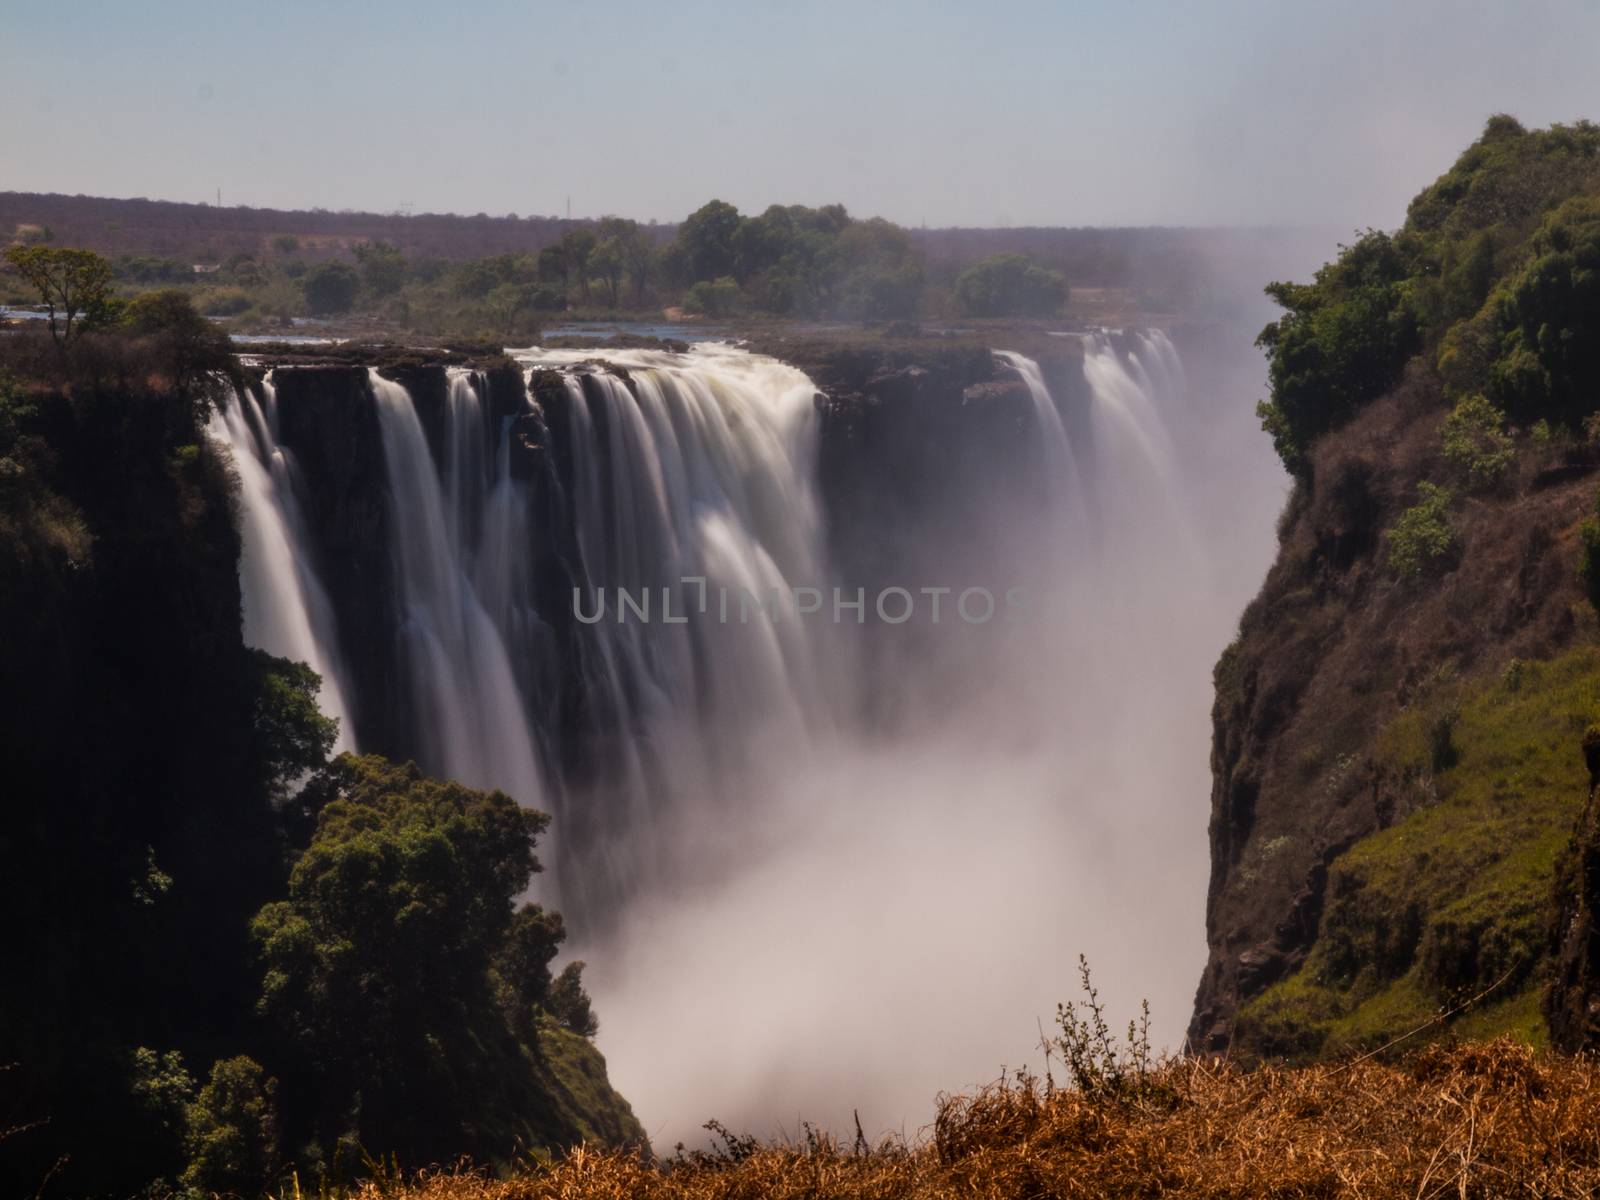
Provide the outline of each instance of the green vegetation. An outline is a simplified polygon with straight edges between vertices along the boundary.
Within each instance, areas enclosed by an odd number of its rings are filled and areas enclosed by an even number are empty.
[[[5,251],[4,261],[37,291],[48,312],[49,333],[63,354],[76,335],[99,324],[111,323],[115,314],[111,288],[112,272],[109,263],[92,251],[40,246],[12,246]]]
[[[1490,368],[1490,386],[1502,406],[1520,421],[1543,417],[1573,425],[1600,406],[1600,253],[1600,196],[1584,195],[1567,200],[1546,218],[1531,240],[1530,259],[1498,296],[1502,351]]]
[[[132,1195],[136,1192],[257,1195],[293,1169],[306,1181],[358,1173],[362,1146],[414,1165],[469,1153],[486,1163],[591,1137],[616,1144],[644,1137],[588,1040],[597,1027],[578,964],[554,965],[565,934],[559,915],[517,902],[538,869],[533,843],[548,820],[499,793],[475,792],[378,759],[328,758],[338,727],[317,708],[321,679],[310,669],[242,645],[237,517],[231,463],[203,432],[215,388],[245,381],[221,331],[195,311],[187,292],[166,288],[137,293],[111,324],[60,340],[30,328],[0,337],[0,678],[22,683],[0,690],[0,748],[11,807],[0,849],[0,903],[8,915],[10,971],[0,972],[0,1177],[10,1194]]]
[[[1457,552],[1457,542],[1447,514],[1454,495],[1450,489],[1423,481],[1418,486],[1419,502],[1401,513],[1387,534],[1389,567],[1403,578],[1414,579],[1448,564]]]
[[[955,283],[955,299],[962,311],[972,316],[1042,316],[1057,313],[1066,302],[1068,291],[1065,280],[1059,273],[1039,267],[1020,254],[1004,253],[990,257],[962,272]]]
[[[1485,487],[1498,482],[1510,468],[1515,456],[1514,442],[1504,429],[1505,417],[1481,394],[1476,393],[1462,400],[1445,420],[1442,427],[1444,457],[1464,473],[1470,486]]]
[[[1353,413],[1387,389],[1417,346],[1416,322],[1403,303],[1407,263],[1393,238],[1371,230],[1320,270],[1311,285],[1273,283],[1266,292],[1288,312],[1262,332],[1258,343],[1268,352],[1272,400],[1259,407],[1263,422],[1285,464],[1293,470],[1303,469],[1305,452],[1316,437],[1347,420]]]
[[[355,269],[345,263],[331,262],[318,265],[306,273],[302,284],[307,306],[312,314],[322,316],[347,312],[353,307],[361,285],[361,279]]]
[[[1269,357],[1270,399],[1259,406],[1263,421],[1287,467],[1303,475],[1312,443],[1394,385],[1406,363],[1420,351],[1435,365],[1453,400],[1482,393],[1519,426],[1544,421],[1573,427],[1600,405],[1600,275],[1600,127],[1584,122],[1529,132],[1510,117],[1498,116],[1447,173],[1413,200],[1404,226],[1393,235],[1369,230],[1319,271],[1311,284],[1274,283],[1266,290],[1287,312],[1259,337]]]
[[[436,1161],[467,1151],[484,1160],[504,1157],[518,1144],[543,1144],[559,1126],[537,1077],[541,1025],[585,1016],[583,1034],[596,1031],[576,968],[558,993],[547,969],[565,935],[560,918],[533,906],[513,907],[538,869],[533,845],[549,819],[504,795],[427,779],[413,766],[345,755],[312,780],[297,803],[315,813],[313,834],[289,874],[286,898],[264,906],[251,925],[265,977],[257,1009],[276,1031],[271,1058],[283,1087],[291,1143],[330,1149],[342,1142],[401,1150],[414,1161]]]
[[[1331,865],[1319,937],[1302,968],[1240,1009],[1238,1035],[1242,1047],[1256,1053],[1305,1058],[1380,1045],[1493,986],[1494,991],[1455,1026],[1463,1035],[1486,1036],[1508,1032],[1540,1045],[1546,1036],[1538,1007],[1553,881],[1588,786],[1579,739],[1600,713],[1600,650],[1586,646],[1544,663],[1517,663],[1497,680],[1466,688],[1445,682],[1386,726],[1376,742],[1376,766],[1408,817],[1356,843]]]
[[[1581,549],[1578,570],[1578,581],[1591,604],[1600,614],[1600,495],[1597,495],[1594,513],[1580,524],[1579,535]]]
[[[931,274],[909,232],[883,218],[855,219],[840,204],[817,207],[775,205],[749,217],[717,199],[690,214],[675,232],[612,215],[566,229],[556,241],[524,250],[456,260],[428,257],[379,237],[333,251],[286,234],[263,235],[260,251],[234,253],[212,264],[146,254],[124,254],[109,266],[118,297],[136,296],[149,288],[183,288],[199,313],[249,327],[286,326],[305,318],[373,321],[436,336],[534,340],[544,315],[565,312],[592,318],[680,307],[692,315],[719,318],[742,314],[844,319],[881,323],[925,317],[1044,317],[1060,312],[1070,295],[1062,272],[1016,253],[993,255],[971,266],[971,256],[942,260]],[[17,254],[52,255],[81,253],[18,245]]]

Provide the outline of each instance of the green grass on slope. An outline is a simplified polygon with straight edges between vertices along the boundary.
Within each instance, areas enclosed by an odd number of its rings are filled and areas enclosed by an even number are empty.
[[[1555,870],[1588,789],[1580,746],[1584,728],[1600,717],[1600,649],[1585,646],[1544,663],[1514,663],[1498,680],[1466,686],[1442,683],[1429,699],[1398,716],[1377,738],[1374,755],[1380,778],[1410,815],[1353,846],[1330,867],[1327,902],[1316,942],[1302,967],[1241,1009],[1237,1040],[1245,1052],[1301,1058],[1381,1045],[1509,976],[1453,1025],[1464,1036],[1509,1033],[1539,1045],[1546,1036],[1538,1005]]]
[[[648,1146],[647,1136],[627,1100],[614,1090],[608,1079],[605,1060],[591,1041],[548,1022],[540,1028],[539,1042],[544,1064],[549,1070],[549,1092],[563,1117],[582,1131],[588,1142],[612,1146],[625,1145]]]

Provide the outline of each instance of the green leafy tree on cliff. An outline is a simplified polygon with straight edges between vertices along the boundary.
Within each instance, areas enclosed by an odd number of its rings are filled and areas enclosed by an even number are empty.
[[[1573,425],[1584,415],[1600,407],[1600,197],[1582,196],[1569,199],[1550,215],[1531,240],[1532,258],[1509,284],[1500,306],[1502,354],[1490,370],[1491,393],[1514,418],[1530,421],[1545,418]]]
[[[562,932],[557,918],[513,905],[539,868],[533,849],[549,817],[518,806],[509,796],[426,778],[412,765],[397,766],[377,757],[342,755],[312,785],[315,828],[291,871],[287,899],[264,906],[252,926],[265,971],[259,1008],[280,1037],[278,1074],[301,1112],[315,1111],[314,1128],[298,1131],[325,1146],[352,1135],[364,1145],[393,1147],[421,1162],[466,1148],[488,1153],[486,1129],[505,1116],[504,1094],[531,1086],[516,1034],[530,1022],[507,1019],[506,1006],[526,1008],[546,1000],[548,965]]]
[[[1293,471],[1304,470],[1309,446],[1317,436],[1339,425],[1392,384],[1405,360],[1419,347],[1416,319],[1404,299],[1409,266],[1393,237],[1371,230],[1319,270],[1312,285],[1275,282],[1265,290],[1287,313],[1264,329],[1257,342],[1268,354],[1271,398],[1257,409],[1284,463]]]

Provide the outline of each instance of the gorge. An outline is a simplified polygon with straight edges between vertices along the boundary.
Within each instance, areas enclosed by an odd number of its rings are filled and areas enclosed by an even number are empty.
[[[1229,391],[1250,385],[1251,363],[1206,328],[1032,335],[1028,354],[961,342],[538,348],[479,363],[273,364],[219,409],[211,435],[229,446],[241,480],[246,639],[317,668],[344,741],[552,812],[545,882],[589,968],[612,1075],[657,1141],[684,1135],[709,1116],[759,1130],[803,1116],[842,1128],[856,1109],[872,1129],[919,1125],[937,1089],[1031,1057],[1035,1022],[1071,990],[1074,954],[1087,953],[1121,1012],[1150,997],[1163,1041],[1176,1046],[1199,962],[1198,908],[1206,867],[1195,796],[1204,792],[1209,664],[1269,555],[1282,474]],[[957,978],[941,966],[954,945],[966,965]]]

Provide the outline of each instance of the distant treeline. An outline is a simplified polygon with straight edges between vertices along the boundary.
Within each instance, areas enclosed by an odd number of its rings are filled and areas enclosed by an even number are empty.
[[[0,192],[0,240],[10,240],[21,225],[50,229],[57,243],[93,249],[111,258],[126,254],[168,256],[201,263],[217,263],[233,255],[264,253],[278,236],[293,235],[308,258],[328,258],[349,254],[354,245],[379,239],[400,246],[408,255],[457,260],[543,248],[578,223],[547,216],[420,214],[412,215],[271,209],[138,199],[118,199],[51,193]]]
[[[437,266],[505,256],[536,256],[582,230],[604,242],[603,219],[566,220],[552,216],[417,214],[413,215],[274,209],[0,191],[0,243],[37,240],[94,250],[113,260],[134,260],[119,273],[133,283],[175,282],[193,275],[193,267],[244,261],[355,262],[365,246],[383,245],[434,276]],[[965,267],[1000,254],[1019,254],[1081,289],[1124,288],[1140,294],[1146,307],[1172,309],[1207,302],[1225,268],[1245,266],[1273,244],[1300,235],[1274,231],[1160,227],[1023,227],[1002,229],[903,228],[907,254],[893,256],[918,259],[928,286],[949,291]],[[813,226],[826,226],[841,207],[772,206],[763,213],[738,217],[766,233],[802,214],[818,214]],[[628,223],[654,251],[663,252],[681,235],[682,223]],[[669,259],[652,283],[693,285]],[[694,215],[715,212],[725,220],[728,207],[715,200]],[[617,303],[632,306],[647,298],[632,288]],[[770,308],[766,294],[752,298],[754,308]],[[594,299],[579,294],[572,303],[587,306]],[[652,294],[651,301],[676,299]]]

